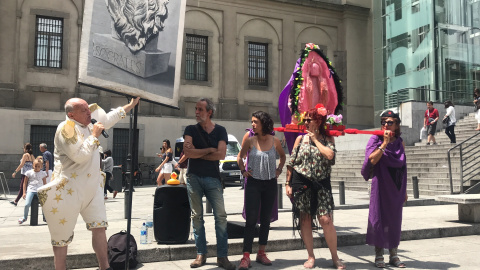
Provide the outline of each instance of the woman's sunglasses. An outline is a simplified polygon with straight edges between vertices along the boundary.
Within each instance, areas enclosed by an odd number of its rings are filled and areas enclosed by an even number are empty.
[[[302,122],[308,123],[314,120],[311,120],[313,119],[307,118],[302,120],[304,121]]]
[[[391,126],[396,122],[392,121],[381,121],[381,125],[384,126],[386,124],[389,126]]]

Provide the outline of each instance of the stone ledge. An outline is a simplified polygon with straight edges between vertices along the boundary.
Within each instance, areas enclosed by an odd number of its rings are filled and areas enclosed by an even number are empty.
[[[480,223],[480,194],[461,194],[457,195],[449,195],[437,196],[436,199],[438,201],[444,201],[458,204],[458,216],[460,221],[465,222]]]
[[[435,199],[438,201],[450,202],[460,204],[480,204],[480,194],[459,194],[457,195],[445,195],[437,196]]]

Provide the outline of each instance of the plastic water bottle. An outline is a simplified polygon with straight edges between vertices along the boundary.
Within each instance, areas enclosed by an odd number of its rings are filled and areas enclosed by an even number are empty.
[[[141,228],[140,240],[140,244],[147,244],[147,229],[145,224],[144,222]]]
[[[152,243],[154,237],[153,226],[153,217],[150,215],[148,215],[146,220],[147,236],[147,243],[150,244]]]

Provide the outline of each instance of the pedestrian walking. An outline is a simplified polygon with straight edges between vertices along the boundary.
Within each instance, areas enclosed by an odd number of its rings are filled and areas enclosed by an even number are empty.
[[[262,111],[257,111],[252,114],[251,125],[255,136],[247,138],[242,144],[242,149],[237,157],[237,162],[243,176],[247,178],[244,195],[246,222],[244,231],[243,252],[243,257],[240,262],[239,270],[247,270],[251,267],[250,258],[257,219],[260,219],[259,247],[256,258],[256,261],[264,265],[273,265],[266,255],[265,250],[267,244],[273,207],[277,194],[277,178],[281,174],[286,158],[285,153],[282,147],[280,140],[272,135],[273,129],[273,121],[269,114]],[[248,151],[248,168],[243,165],[243,160],[247,155]],[[276,168],[276,156],[277,152],[280,157],[279,165]]]
[[[315,268],[315,258],[313,250],[313,243],[312,222],[314,218],[317,218],[323,230],[325,239],[330,251],[333,263],[334,269],[346,269],[346,265],[339,259],[337,252],[337,234],[333,222],[333,217],[334,203],[332,193],[330,177],[332,168],[335,162],[335,145],[334,138],[326,135],[326,118],[327,112],[326,108],[319,104],[313,109],[306,111],[306,115],[302,120],[306,127],[307,134],[298,136],[295,142],[290,159],[287,165],[286,195],[293,200],[294,228],[299,225],[302,238],[308,253],[308,258],[304,265],[305,268]]]
[[[46,184],[47,175],[45,171],[42,170],[43,166],[43,162],[39,159],[35,159],[33,162],[33,169],[28,170],[25,174],[25,178],[23,187],[21,187],[23,190],[23,198],[26,200],[24,210],[24,216],[18,220],[18,224],[23,224],[28,219],[28,215],[32,201],[34,196],[37,196],[37,189]]]
[[[439,114],[438,110],[433,107],[433,102],[428,100],[427,105],[427,110],[425,111],[424,118],[424,128],[426,128],[428,136],[427,139],[427,146],[428,144],[429,146],[432,141],[433,146],[437,144],[435,138],[436,128],[437,122],[439,118]]]
[[[450,143],[454,144],[456,143],[455,126],[456,123],[455,110],[453,103],[450,100],[446,100],[444,104],[446,109],[446,113],[442,121],[446,124],[445,134],[449,137],[450,141]]]
[[[20,162],[19,166],[15,169],[12,175],[12,178],[15,178],[16,174],[20,171],[21,175],[21,180],[18,194],[15,200],[14,201],[10,201],[10,203],[16,206],[17,206],[18,202],[23,196],[24,195],[23,190],[25,175],[25,173],[33,167],[33,162],[35,158],[33,154],[33,148],[31,144],[30,143],[26,143],[23,148],[23,155],[20,161]]]
[[[109,184],[110,184],[110,180],[112,179],[113,173],[114,161],[112,157],[112,153],[111,150],[107,150],[103,152],[104,156],[104,159],[102,159],[103,170],[106,175],[106,177],[104,187],[104,199],[108,199],[107,193],[107,189],[110,193],[113,193],[113,198],[116,198],[118,191],[113,189]]]
[[[40,151],[42,152],[43,166],[43,172],[44,170],[47,174],[47,183],[51,181],[52,174],[54,166],[54,160],[53,156],[50,151],[48,151],[46,143],[41,143],[39,146]]]
[[[186,173],[188,166],[188,158],[185,156],[183,150],[180,154],[178,163],[174,167],[180,171],[178,180],[180,181],[180,184],[186,185]]]
[[[184,133],[184,145],[183,149],[186,157],[190,159],[187,172],[187,188],[190,205],[192,213],[192,221],[193,231],[197,253],[197,257],[190,265],[191,268],[196,268],[202,266],[206,263],[207,255],[207,249],[203,215],[203,204],[202,199],[204,195],[211,205],[213,209],[215,224],[215,228],[217,243],[217,265],[228,270],[233,270],[237,267],[228,260],[228,249],[227,216],[224,205],[223,188],[221,181],[219,170],[219,160],[223,160],[226,155],[226,145],[228,141],[228,136],[226,130],[223,126],[217,124],[212,121],[215,111],[215,107],[212,101],[207,98],[200,98],[196,104],[195,113],[197,124],[186,126]]]
[[[480,131],[480,90],[479,88],[475,88],[474,91],[474,99],[475,113],[475,117],[477,120],[477,128],[474,130],[479,131]]]
[[[157,154],[157,156],[161,156],[162,158],[162,163],[156,168],[155,172],[159,172],[159,174],[157,178],[157,186],[160,186],[167,183],[165,182],[170,179],[170,176],[173,171],[172,162],[173,164],[173,151],[171,147],[170,142],[167,138],[163,142],[161,150],[161,155]]]
[[[397,267],[404,268],[405,264],[398,257],[397,252],[400,240],[402,219],[403,205],[408,198],[406,193],[407,177],[406,159],[404,142],[400,136],[400,125],[401,121],[398,115],[391,110],[384,112],[381,116],[381,123],[384,136],[372,136],[369,141],[366,148],[365,158],[361,172],[365,180],[372,179],[370,200],[366,243],[375,247],[375,258],[374,263],[377,268],[385,268],[384,256],[384,248],[389,249],[390,256],[389,263]],[[390,136],[393,131],[395,136]]]

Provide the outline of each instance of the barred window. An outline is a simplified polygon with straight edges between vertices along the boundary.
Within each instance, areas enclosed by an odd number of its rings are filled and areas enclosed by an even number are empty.
[[[268,86],[268,44],[262,43],[248,42],[248,85],[263,86]]]
[[[47,148],[52,154],[54,151],[54,139],[57,127],[57,126],[32,125],[30,129],[30,138],[29,142],[32,144],[33,148],[33,153],[35,157],[36,157],[43,154],[39,151],[39,146],[42,142],[47,144]]]
[[[115,163],[117,165],[122,164],[126,170],[127,158],[129,150],[129,129],[119,128],[114,128],[113,133],[113,140],[112,157],[114,161],[114,165]],[[138,130],[137,128],[136,133],[137,138],[139,138],[139,128]]]
[[[48,17],[42,16],[36,16],[35,51],[35,58],[34,65],[39,67],[62,68],[62,56],[63,34],[63,19],[59,18]]]
[[[185,75],[186,80],[208,81],[208,37],[199,35],[187,34],[186,36]]]

